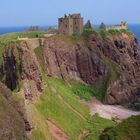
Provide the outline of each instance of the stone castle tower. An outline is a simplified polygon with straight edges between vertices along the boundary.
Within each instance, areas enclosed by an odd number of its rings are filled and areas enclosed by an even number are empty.
[[[58,19],[59,25],[59,33],[66,35],[70,35],[75,34],[79,35],[82,34],[83,30],[83,19],[80,14],[74,14],[70,15],[72,14],[66,15],[65,13],[64,17]]]

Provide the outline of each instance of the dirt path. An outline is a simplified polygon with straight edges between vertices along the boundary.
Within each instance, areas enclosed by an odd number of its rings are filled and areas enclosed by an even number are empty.
[[[69,138],[57,125],[56,127],[56,123],[55,125],[51,120],[47,120],[48,127],[49,131],[56,140],[69,140]]]
[[[71,110],[75,113],[82,119],[85,121],[87,120],[83,115],[74,108],[68,103],[67,103],[59,93],[57,93],[56,89],[53,87],[51,87],[52,91],[56,93],[58,97],[58,99],[59,97],[61,101],[62,100],[65,105]]]
[[[97,100],[96,98],[91,99],[93,100],[86,102],[88,101],[80,101],[83,103],[89,106],[90,110],[90,114],[93,115],[95,115],[97,113],[102,117],[108,119],[117,118],[115,119],[121,120],[125,119],[133,115],[139,115],[140,113],[140,112],[132,111],[121,106],[115,105],[105,105],[98,101]]]

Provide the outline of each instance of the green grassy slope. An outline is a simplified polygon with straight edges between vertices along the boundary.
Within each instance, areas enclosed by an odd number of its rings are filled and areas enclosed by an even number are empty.
[[[72,93],[73,92],[72,88],[67,85],[64,81],[56,79],[46,77],[44,80],[45,88],[46,86],[44,93],[40,98],[40,100],[36,103],[36,107],[38,111],[42,114],[43,118],[50,119],[54,122],[69,136],[71,140],[75,140],[79,138],[80,135],[85,129],[88,133],[88,137],[82,139],[93,140],[97,140],[103,129],[107,127],[113,126],[114,124],[113,122],[105,119],[103,119],[97,116],[90,116],[89,113],[88,107],[80,103],[79,97]]]
[[[22,38],[26,37],[31,38],[36,38],[37,36],[40,37],[44,37],[45,32],[41,31],[32,31],[30,32],[20,32],[10,33],[2,35],[0,35],[0,46],[5,45],[10,41],[16,41],[18,37]]]
[[[100,140],[140,140],[140,116],[133,116],[125,120],[121,123],[115,127],[110,129],[106,131],[101,135]]]

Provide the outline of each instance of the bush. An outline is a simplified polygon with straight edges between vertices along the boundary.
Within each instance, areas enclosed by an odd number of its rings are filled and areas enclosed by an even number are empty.
[[[72,90],[74,94],[78,95],[80,98],[81,99],[90,100],[92,96],[93,96],[97,93],[96,92],[93,88],[93,87],[87,85],[81,84],[76,85],[78,86],[74,86]]]
[[[76,40],[80,37],[76,34],[72,34],[74,35],[71,35],[71,39],[74,40]]]
[[[116,35],[122,33],[118,30],[115,29],[111,29],[107,31],[110,35]]]
[[[100,137],[100,140],[139,140],[140,128],[140,116],[133,116],[125,120],[121,123],[119,124],[115,127],[111,128],[106,131],[104,131]]]
[[[84,39],[86,42],[87,44],[88,42],[89,37],[92,33],[93,34],[97,36],[98,36],[98,31],[95,29],[84,29],[82,35]]]

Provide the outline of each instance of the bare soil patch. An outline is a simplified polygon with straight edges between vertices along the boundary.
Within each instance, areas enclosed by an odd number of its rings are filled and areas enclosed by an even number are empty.
[[[99,116],[103,117],[104,118],[112,120],[110,119],[115,118],[118,120],[122,120],[127,118],[133,115],[139,115],[140,113],[140,112],[130,110],[123,107],[119,105],[107,105],[103,104],[94,97],[93,97],[91,101],[86,101],[82,100],[81,102],[89,106],[90,112],[91,115],[95,115],[96,113],[100,115]]]
[[[48,128],[53,137],[57,140],[69,140],[69,137],[63,132],[64,131],[60,129],[55,123],[50,120],[47,120]]]

